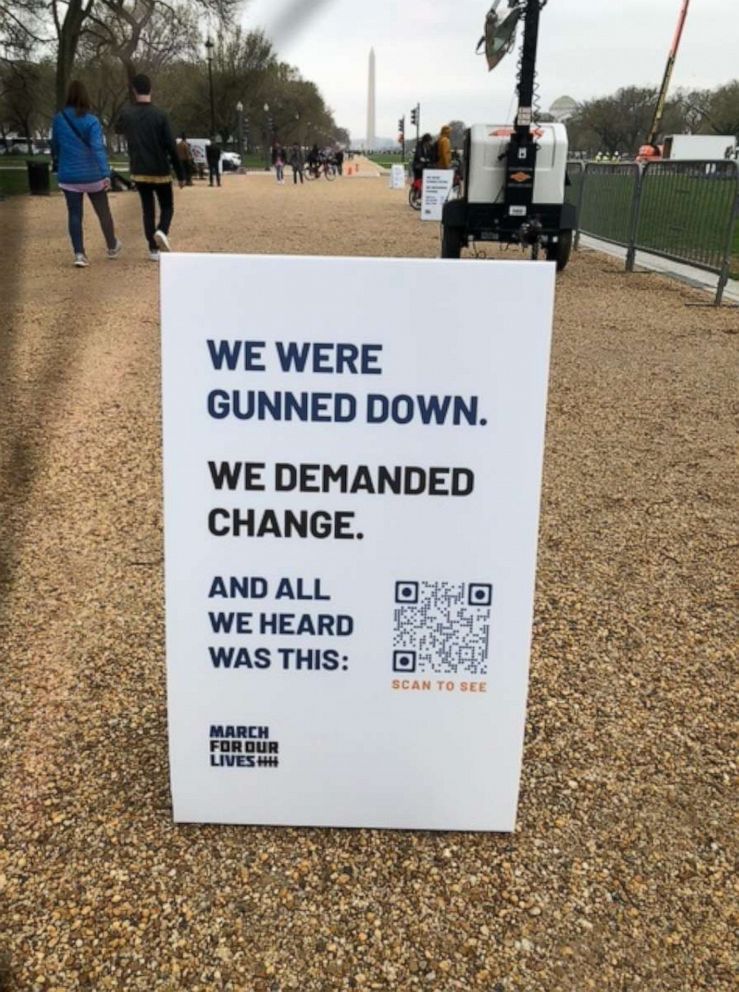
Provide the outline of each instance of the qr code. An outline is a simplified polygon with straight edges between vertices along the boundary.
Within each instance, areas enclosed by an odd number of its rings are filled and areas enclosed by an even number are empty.
[[[418,581],[396,581],[395,592],[393,639],[393,671],[399,673],[432,672],[443,674],[487,674],[493,589],[492,584]]]

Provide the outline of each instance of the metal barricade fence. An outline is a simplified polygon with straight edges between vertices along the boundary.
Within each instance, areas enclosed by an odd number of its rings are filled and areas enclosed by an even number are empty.
[[[727,279],[739,189],[737,163],[730,160],[713,161],[681,161],[648,163],[643,172],[634,240],[636,249],[716,273],[724,285]]]
[[[720,304],[729,275],[735,225],[739,216],[739,169],[735,161],[669,161],[648,163],[642,170],[637,164],[590,163],[586,166],[581,187],[575,248],[579,245],[580,232],[627,248],[626,269],[633,272],[636,250],[642,251],[714,273],[718,276],[715,303]]]
[[[640,179],[640,169],[636,163],[587,163],[584,172],[578,214],[578,231],[575,241],[575,247],[579,245],[579,236],[581,232],[602,240],[628,247],[633,239],[636,200]]]
[[[565,202],[572,204],[577,210],[579,208],[581,192],[584,175],[585,163],[581,160],[568,160],[567,165],[567,183],[565,187]]]

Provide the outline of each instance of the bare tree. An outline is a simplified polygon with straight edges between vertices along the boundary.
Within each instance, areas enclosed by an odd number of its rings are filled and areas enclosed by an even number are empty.
[[[8,60],[0,64],[0,115],[4,132],[3,137],[7,146],[7,131],[14,131],[25,138],[28,154],[33,154],[33,138],[36,132],[50,121],[50,97],[49,86],[51,75],[51,65],[47,62],[33,62],[22,60]]]
[[[464,138],[466,127],[465,122],[460,120],[453,120],[448,123],[451,131],[450,138],[452,148],[456,150],[462,149],[464,144]]]
[[[0,61],[6,62],[30,57],[35,47],[45,41],[42,19],[45,7],[44,0],[0,0]]]
[[[646,138],[651,122],[657,97],[657,90],[641,87],[623,87],[611,96],[591,100],[580,104],[577,111],[568,122],[568,129],[595,136],[600,148],[612,154],[618,151],[635,152]],[[683,130],[683,120],[679,99],[674,99],[667,103],[663,119],[663,126],[666,133]]]
[[[106,8],[90,17],[80,42],[78,63],[80,76],[87,85],[94,109],[100,118],[109,142],[113,140],[114,122],[129,96],[131,78],[140,70],[155,75],[175,61],[194,57],[198,41],[197,20],[192,7],[185,5],[170,7],[159,3],[146,6],[140,3],[120,17],[118,10]]]
[[[57,106],[63,105],[67,87],[84,31],[95,24],[100,29],[127,27],[125,34],[113,29],[111,41],[118,45],[118,57],[127,65],[132,64],[131,60],[141,40],[142,34],[156,9],[168,9],[172,11],[184,8],[170,4],[165,0],[49,0],[58,42],[57,51],[56,94]],[[243,0],[190,0],[189,6],[192,10],[212,13],[220,23],[226,24],[230,23],[236,10],[243,5]]]

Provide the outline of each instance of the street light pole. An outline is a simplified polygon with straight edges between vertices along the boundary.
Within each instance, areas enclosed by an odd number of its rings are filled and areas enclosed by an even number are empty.
[[[207,54],[209,86],[210,116],[210,135],[211,141],[215,141],[216,136],[215,125],[215,110],[212,65],[212,51],[215,46],[209,35],[205,42],[205,46]]]
[[[269,171],[271,164],[271,146],[270,109],[269,105],[266,101],[263,106],[265,117],[265,171]]]
[[[243,102],[239,100],[237,103],[236,107],[238,118],[238,136],[239,154],[242,160],[242,166],[243,168],[244,149],[243,111],[244,107]]]

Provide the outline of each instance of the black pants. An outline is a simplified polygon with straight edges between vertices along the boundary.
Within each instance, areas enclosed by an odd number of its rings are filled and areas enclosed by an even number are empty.
[[[212,186],[214,179],[219,187],[221,185],[220,174],[219,170],[218,163],[209,163],[209,185]]]
[[[302,166],[292,165],[293,173],[294,184],[297,184],[299,176],[301,184],[304,182],[303,170]]]
[[[155,230],[161,230],[164,234],[168,234],[174,213],[173,192],[172,182],[160,183],[151,183],[137,181],[136,186],[140,196],[142,205],[144,232],[151,250],[157,250],[158,247],[154,238]],[[160,214],[159,223],[156,222],[155,203],[155,195],[159,205]]]

